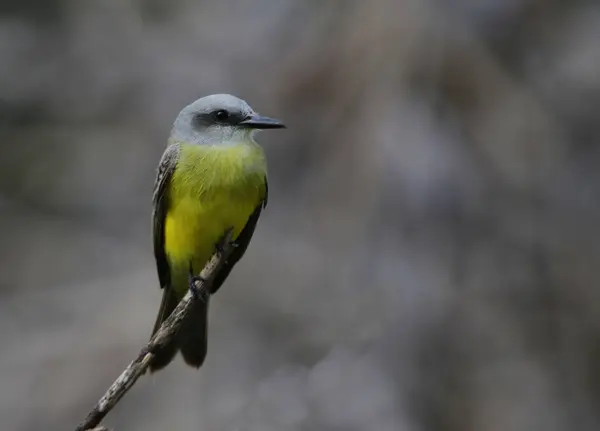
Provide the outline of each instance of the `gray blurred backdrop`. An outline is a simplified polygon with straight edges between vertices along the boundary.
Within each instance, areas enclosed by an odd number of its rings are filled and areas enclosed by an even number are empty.
[[[297,0],[1,0],[0,11],[0,430],[72,430],[148,339],[160,298],[150,239],[151,192],[156,168],[175,115],[186,103],[209,93],[228,92],[242,97],[263,114],[283,118],[289,129],[260,135],[270,163],[270,201],[247,254],[212,303],[208,360],[199,372],[184,366],[179,357],[166,371],[142,378],[104,422],[118,431],[145,430],[278,431],[435,431],[600,430],[600,149],[600,3],[592,0]]]

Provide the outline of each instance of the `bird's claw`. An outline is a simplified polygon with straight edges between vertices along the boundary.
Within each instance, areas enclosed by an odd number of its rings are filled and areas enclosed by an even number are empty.
[[[196,300],[200,299],[204,302],[207,302],[210,296],[210,294],[204,286],[204,282],[206,281],[203,277],[199,276],[191,276],[189,279],[189,289],[192,295]],[[203,283],[200,288],[197,287],[196,282],[200,282]]]
[[[204,284],[206,281],[202,276],[193,274],[193,270],[191,262],[190,263],[189,275],[188,282],[188,286],[190,291],[192,295],[196,300],[200,299],[205,302],[207,302],[209,298],[210,294],[204,286]],[[196,286],[196,282],[202,282],[200,289]]]

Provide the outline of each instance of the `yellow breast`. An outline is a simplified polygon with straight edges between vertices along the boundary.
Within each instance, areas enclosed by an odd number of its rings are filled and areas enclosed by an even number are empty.
[[[169,207],[165,221],[165,250],[170,264],[172,285],[179,291],[187,289],[187,276],[191,262],[195,273],[199,272],[213,253],[215,244],[221,239],[227,229],[233,228],[233,238],[237,237],[246,224],[250,216],[265,196],[266,188],[266,164],[262,149],[255,144],[243,144],[238,146],[216,147],[204,147],[196,145],[182,145],[178,163],[171,179],[169,189]]]

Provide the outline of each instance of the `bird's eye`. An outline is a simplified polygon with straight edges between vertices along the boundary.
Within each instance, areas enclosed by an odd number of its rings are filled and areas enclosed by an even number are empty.
[[[215,119],[219,121],[224,121],[228,119],[230,115],[228,111],[226,110],[220,109],[222,110],[218,110],[213,113]]]

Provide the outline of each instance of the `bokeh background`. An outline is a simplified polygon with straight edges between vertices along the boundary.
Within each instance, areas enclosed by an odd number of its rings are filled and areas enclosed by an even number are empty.
[[[160,298],[150,239],[151,192],[156,168],[176,112],[197,97],[216,92],[234,93],[250,102],[260,113],[284,119],[289,129],[261,134],[270,164],[270,201],[247,254],[212,302],[208,361],[199,372],[184,366],[179,358],[165,371],[141,379],[103,423],[117,430],[330,431],[532,431],[600,430],[600,3],[592,0],[332,0],[328,1],[258,0],[2,0],[0,7],[0,426],[2,430],[72,430],[148,339]]]

